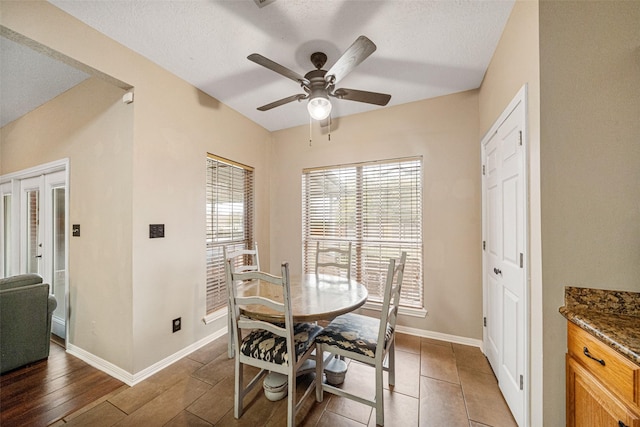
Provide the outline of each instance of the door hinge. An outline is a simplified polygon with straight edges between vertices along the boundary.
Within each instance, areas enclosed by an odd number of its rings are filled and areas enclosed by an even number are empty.
[[[486,327],[487,325],[487,318],[485,317],[483,317],[483,326]]]
[[[523,131],[519,131],[519,145],[521,146],[523,145],[522,132]]]
[[[520,382],[519,387],[520,385],[520,390],[523,390],[524,385],[523,382],[523,375],[520,375]]]
[[[520,255],[520,266],[519,264],[520,268],[523,268],[523,253],[518,254]]]
[[[485,165],[482,165],[482,175],[485,175],[486,174],[486,170]]]
[[[482,244],[482,249],[485,250],[486,250],[486,241],[483,241]]]

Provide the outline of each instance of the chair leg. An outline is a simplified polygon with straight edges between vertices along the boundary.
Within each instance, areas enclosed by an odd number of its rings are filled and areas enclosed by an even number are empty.
[[[388,353],[388,379],[390,387],[395,385],[395,340],[393,340],[390,346]]]
[[[384,416],[383,393],[383,374],[384,370],[381,364],[376,366],[376,391],[375,395],[376,413],[376,424],[382,426],[384,425]]]
[[[237,420],[241,417],[243,410],[243,400],[244,390],[242,390],[243,374],[243,364],[239,363],[239,359],[236,357],[235,366],[235,379],[234,408],[234,416]]]
[[[234,342],[233,325],[231,315],[232,315],[230,309],[228,311],[228,358],[233,358],[235,353],[234,350]]]
[[[290,427],[295,427],[296,403],[296,379],[295,364],[290,370],[288,376],[288,388],[287,393],[288,393],[287,426]]]
[[[321,344],[316,344],[316,375],[315,379],[316,385],[315,384],[316,394],[316,402],[323,402],[323,366],[324,360],[322,346]]]

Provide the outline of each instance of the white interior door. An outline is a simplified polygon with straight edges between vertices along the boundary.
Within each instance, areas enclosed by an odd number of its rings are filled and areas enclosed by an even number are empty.
[[[526,115],[524,97],[515,99],[498,121],[495,131],[483,140],[483,186],[484,260],[485,327],[484,342],[485,353],[498,379],[500,388],[519,426],[527,425],[528,409],[525,404],[527,400],[526,385],[528,385],[527,364],[527,323],[526,236],[526,172],[524,135]]]
[[[52,319],[52,332],[62,338],[66,338],[66,264],[67,253],[66,248],[66,201],[67,197],[66,184],[66,175],[65,170],[45,175],[44,184],[44,221],[43,270],[41,274],[46,282],[50,284],[51,290],[57,300],[57,306]]]
[[[499,264],[501,256],[499,243],[501,239],[501,214],[500,201],[501,197],[499,193],[498,142],[497,133],[494,133],[484,148],[483,166],[485,187],[484,193],[485,209],[484,215],[486,224],[484,246],[485,253],[484,260],[484,274],[486,286],[485,297],[485,341],[484,346],[486,355],[497,376],[502,344],[501,324],[502,320],[502,306],[501,302],[502,288],[500,277],[494,269]]]
[[[52,332],[62,338],[66,337],[67,300],[68,236],[68,219],[67,210],[68,202],[66,160],[45,165],[0,178],[0,238],[2,249],[0,260],[0,277],[24,273],[36,273],[42,276],[44,282],[50,284],[50,292],[56,297],[57,307],[53,314],[52,325]]]

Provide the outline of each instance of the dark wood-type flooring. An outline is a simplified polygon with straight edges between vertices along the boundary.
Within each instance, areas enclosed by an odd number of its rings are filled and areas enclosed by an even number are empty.
[[[1,427],[46,426],[55,422],[102,397],[126,385],[122,382],[92,367],[79,359],[65,353],[65,349],[52,339],[49,358],[12,371],[0,376],[0,423]]]

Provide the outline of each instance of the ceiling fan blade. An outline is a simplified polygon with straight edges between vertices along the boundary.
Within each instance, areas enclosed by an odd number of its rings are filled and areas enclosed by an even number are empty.
[[[326,75],[327,81],[332,76],[334,76],[333,82],[334,84],[341,80],[358,65],[374,52],[376,49],[376,45],[371,40],[364,36],[360,36],[356,40],[342,55],[334,65],[327,71]]]
[[[300,101],[307,98],[309,96],[306,94],[297,94],[273,102],[257,108],[258,110],[262,111],[266,111],[279,106],[295,101]]]
[[[329,94],[329,95],[337,98],[342,99],[366,103],[384,106],[388,103],[391,98],[391,95],[387,94],[372,92],[350,89],[344,88],[340,88]]]
[[[253,53],[246,58],[250,60],[271,70],[299,83],[308,85],[309,81],[299,74],[269,59],[257,53]]]

